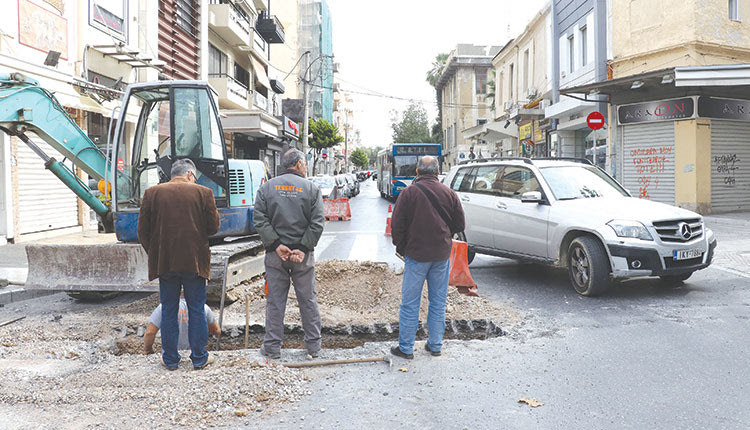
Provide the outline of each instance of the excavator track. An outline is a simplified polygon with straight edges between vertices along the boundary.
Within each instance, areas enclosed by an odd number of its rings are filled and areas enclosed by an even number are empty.
[[[141,245],[122,243],[80,245],[66,244],[31,244],[26,246],[29,271],[26,283],[27,289],[54,290],[65,291],[72,297],[86,301],[103,300],[113,296],[113,293],[132,292],[159,292],[158,280],[148,281],[148,273],[147,256]],[[235,299],[231,293],[232,288],[244,281],[249,280],[264,274],[264,250],[261,242],[257,236],[253,236],[224,242],[211,246],[211,264],[210,279],[207,285],[207,301],[220,301],[222,288],[226,282],[226,298],[230,303]]]

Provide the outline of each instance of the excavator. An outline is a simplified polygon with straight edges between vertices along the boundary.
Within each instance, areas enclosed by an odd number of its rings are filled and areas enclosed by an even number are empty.
[[[212,189],[220,216],[221,228],[211,239],[211,274],[207,289],[208,296],[214,300],[241,282],[263,274],[263,247],[253,227],[252,221],[255,192],[266,178],[260,160],[228,159],[214,91],[206,81],[164,81],[130,84],[123,92],[117,120],[111,122],[113,140],[103,150],[96,146],[77,125],[50,91],[40,86],[39,82],[20,73],[0,73],[0,130],[19,139],[33,150],[44,162],[45,167],[97,213],[101,232],[114,233],[117,241],[104,244],[26,245],[29,267],[26,289],[62,290],[79,300],[100,300],[121,292],[158,292],[158,282],[148,282],[146,253],[138,243],[137,226],[142,196],[148,187],[170,180],[171,165],[175,160],[189,158],[197,167],[197,183]],[[28,133],[34,133],[98,183],[99,196],[62,161],[49,156],[30,139]]]

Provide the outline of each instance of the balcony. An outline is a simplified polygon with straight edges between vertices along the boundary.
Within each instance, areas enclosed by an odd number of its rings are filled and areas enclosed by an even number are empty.
[[[270,53],[269,55],[269,44],[260,34],[255,28],[251,32],[251,42],[252,50],[256,53],[256,57],[261,58],[267,64]]]
[[[211,0],[211,4],[209,4],[209,27],[231,45],[239,48],[251,46],[251,40],[252,24],[246,13],[233,4],[224,2],[221,0]]]
[[[249,100],[249,93],[247,87],[227,74],[209,74],[208,82],[217,91],[219,98],[219,107],[223,109],[247,109],[250,107]]]
[[[253,106],[263,111],[269,112],[269,102],[267,98],[262,94],[257,91],[253,91]]]
[[[285,39],[285,35],[283,26],[275,15],[269,15],[265,12],[261,12],[256,23],[256,29],[265,40],[269,43],[284,43]]]
[[[264,11],[268,10],[268,0],[253,0],[253,4],[258,11]]]

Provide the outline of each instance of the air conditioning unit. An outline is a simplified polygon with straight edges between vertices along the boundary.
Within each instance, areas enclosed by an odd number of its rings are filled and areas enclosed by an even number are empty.
[[[526,90],[526,95],[527,99],[532,100],[536,98],[538,93],[536,88],[532,87],[531,87]]]
[[[508,111],[514,108],[514,102],[511,100],[509,100],[505,102],[504,107],[505,110]]]

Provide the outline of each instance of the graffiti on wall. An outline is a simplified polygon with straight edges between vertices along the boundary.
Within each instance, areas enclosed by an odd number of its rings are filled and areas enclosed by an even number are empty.
[[[68,43],[67,34],[67,20],[64,18],[50,11],[27,0],[20,0],[18,9],[19,21],[19,43],[41,51],[46,52],[53,50],[61,53],[60,57],[63,59],[68,59],[67,50]]]
[[[650,199],[650,193],[658,189],[659,185],[659,180],[658,175],[665,172],[667,159],[673,155],[673,146],[668,146],[656,146],[645,148],[640,148],[632,149],[630,153],[637,178],[638,187],[639,187],[638,197],[644,199]]]
[[[740,163],[741,161],[736,154],[726,154],[714,156],[713,160],[716,166],[716,171],[724,177],[721,184],[732,187],[736,185],[736,181],[735,172],[740,169]]]

